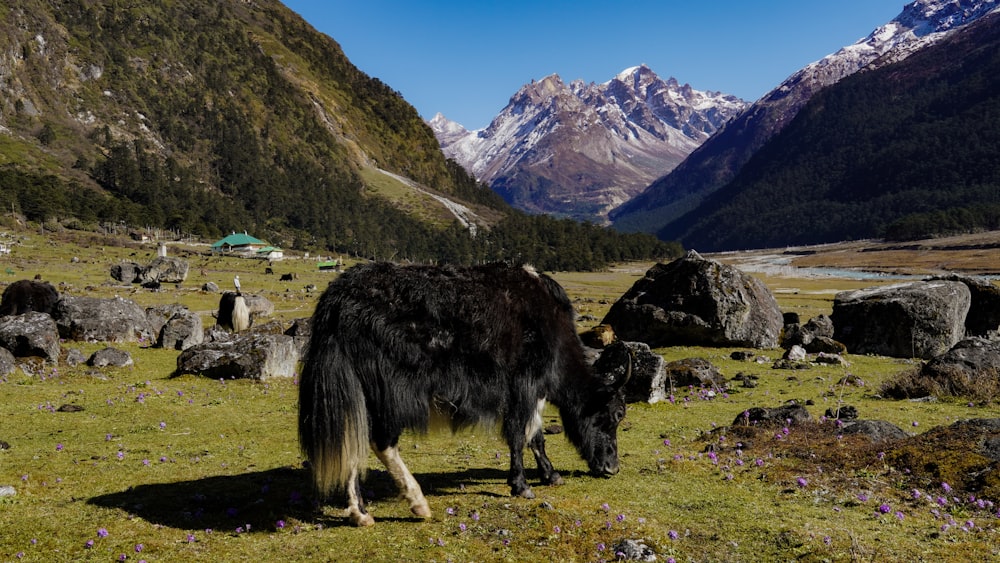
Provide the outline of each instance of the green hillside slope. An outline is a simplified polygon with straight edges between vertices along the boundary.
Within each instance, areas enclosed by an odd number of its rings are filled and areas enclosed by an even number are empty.
[[[785,130],[761,149],[734,180],[695,209],[657,233],[663,239],[679,239],[687,246],[703,250],[772,247],[887,236],[897,238],[919,237],[1000,227],[1000,17],[995,15],[979,21],[963,31],[896,64],[852,76],[818,94]]]

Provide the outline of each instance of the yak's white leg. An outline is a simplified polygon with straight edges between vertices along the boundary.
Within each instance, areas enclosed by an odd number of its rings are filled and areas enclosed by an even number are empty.
[[[418,483],[407,468],[400,457],[398,447],[390,447],[386,449],[375,452],[377,457],[385,466],[399,488],[402,495],[409,503],[411,512],[415,515],[422,518],[428,518],[432,515],[427,502]]]
[[[374,519],[366,510],[361,496],[359,478],[357,469],[353,469],[350,475],[347,486],[348,505],[345,511],[347,516],[353,525],[360,527],[365,526],[370,526],[374,524]]]

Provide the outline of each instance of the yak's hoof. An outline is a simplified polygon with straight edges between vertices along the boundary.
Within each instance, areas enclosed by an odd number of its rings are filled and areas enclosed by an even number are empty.
[[[558,486],[564,484],[564,480],[558,472],[554,472],[546,481],[547,485]]]
[[[417,505],[411,506],[411,512],[416,516],[422,518],[432,518],[432,513],[428,506],[425,504],[423,505]]]
[[[537,498],[531,488],[526,488],[515,495],[525,499],[532,499]]]
[[[350,516],[350,520],[353,525],[357,527],[366,527],[374,525],[375,522],[373,517],[369,514],[365,513],[365,514],[352,513]]]

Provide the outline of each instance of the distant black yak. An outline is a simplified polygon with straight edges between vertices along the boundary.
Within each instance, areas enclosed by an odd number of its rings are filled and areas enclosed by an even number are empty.
[[[0,316],[19,315],[33,311],[51,314],[56,303],[59,299],[59,295],[56,289],[47,282],[32,280],[20,280],[10,284],[4,291],[0,300]]]
[[[398,440],[404,429],[427,430],[431,418],[445,417],[454,429],[475,424],[498,424],[510,450],[509,484],[513,495],[534,498],[525,477],[522,455],[526,444],[535,456],[543,485],[563,482],[545,454],[541,410],[547,400],[558,407],[567,436],[587,462],[592,474],[606,477],[619,471],[616,430],[625,413],[623,388],[631,372],[625,369],[616,382],[598,378],[584,359],[583,348],[574,326],[572,305],[559,283],[528,268],[497,264],[470,268],[408,266],[374,263],[351,268],[329,286],[320,299],[311,322],[312,333],[300,382],[298,429],[301,448],[310,463],[316,488],[323,497],[333,490],[347,491],[347,516],[357,526],[374,524],[360,493],[359,475],[364,471],[369,447],[387,468],[417,517],[432,515],[419,485],[399,457]]]

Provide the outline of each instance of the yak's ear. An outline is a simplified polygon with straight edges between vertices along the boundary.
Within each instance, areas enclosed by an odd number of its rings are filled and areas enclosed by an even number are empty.
[[[620,389],[631,379],[633,370],[634,354],[631,348],[623,342],[617,341],[606,347],[594,364],[595,375],[607,386],[613,391]]]

